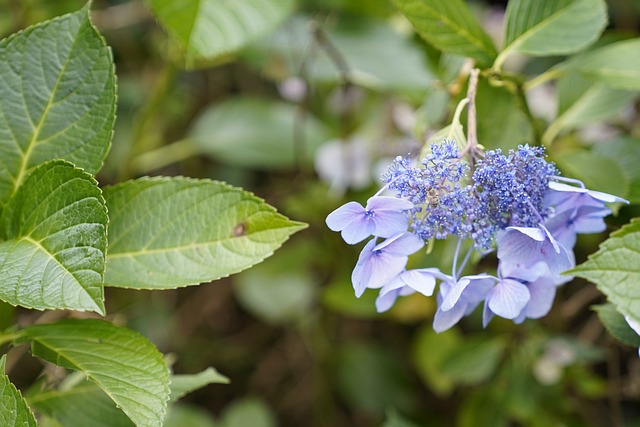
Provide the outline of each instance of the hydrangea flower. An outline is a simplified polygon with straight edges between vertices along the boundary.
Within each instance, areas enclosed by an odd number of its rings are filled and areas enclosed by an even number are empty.
[[[408,260],[408,256],[419,250],[425,244],[422,240],[413,234],[404,232],[396,235],[386,240],[379,244],[376,244],[377,239],[373,239],[366,244],[361,253],[352,274],[352,282],[355,291],[356,297],[360,297],[364,292],[366,288],[380,288],[388,283],[404,270]]]
[[[395,302],[398,296],[407,296],[412,294],[418,292],[428,297],[433,294],[436,284],[436,278],[441,279],[445,279],[449,277],[436,268],[426,268],[422,269],[405,270],[398,275],[392,280],[381,288],[379,295],[376,300],[376,308],[378,312],[384,312],[390,309]]]
[[[580,182],[559,176],[554,164],[546,161],[543,148],[524,145],[504,153],[500,150],[483,151],[477,146],[470,146],[461,152],[454,141],[445,140],[442,144],[431,144],[429,154],[419,161],[398,157],[383,176],[386,188],[396,192],[396,198],[376,196],[370,198],[365,207],[355,202],[350,202],[331,213],[326,222],[332,230],[341,232],[346,243],[356,244],[372,234],[375,238],[364,247],[352,274],[353,286],[358,297],[368,288],[381,289],[375,303],[379,313],[390,309],[398,297],[418,292],[431,297],[440,281],[433,327],[438,332],[449,329],[484,302],[483,321],[485,326],[496,315],[520,323],[528,318],[537,319],[547,314],[552,306],[557,287],[572,278],[561,274],[575,265],[573,249],[577,234],[601,232],[606,228],[603,218],[611,213],[606,203],[627,201],[613,195],[589,190]],[[427,241],[451,237],[458,237],[451,276],[436,268],[406,269],[408,258]],[[474,249],[484,256],[497,249],[498,277],[483,273],[460,277]],[[459,264],[459,256],[463,241],[470,241],[470,247]],[[378,245],[379,237],[388,238]],[[578,183],[569,185],[557,181]],[[465,158],[469,154],[470,165]]]
[[[413,208],[413,204],[409,201],[393,197],[375,196],[368,199],[366,207],[356,202],[349,202],[330,213],[326,219],[327,226],[334,231],[339,231],[347,244],[355,244],[360,242],[372,235],[378,237],[387,238],[407,230],[408,217],[402,212]]]

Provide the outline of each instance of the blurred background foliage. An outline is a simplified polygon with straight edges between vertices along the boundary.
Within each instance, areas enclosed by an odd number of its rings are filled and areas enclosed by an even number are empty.
[[[182,175],[220,179],[255,192],[290,217],[311,224],[270,259],[244,273],[204,286],[155,293],[107,288],[108,317],[144,333],[164,352],[173,354],[175,373],[196,373],[212,365],[231,379],[230,385],[212,385],[188,395],[170,411],[167,426],[219,427],[324,426],[640,426],[640,361],[635,350],[611,339],[590,307],[605,300],[593,285],[579,279],[561,287],[550,316],[518,326],[498,318],[483,331],[478,313],[448,332],[437,334],[430,328],[436,302],[416,295],[405,298],[383,316],[375,312],[373,292],[355,299],[349,278],[360,249],[346,245],[323,225],[325,216],[348,199],[363,201],[377,189],[379,175],[391,158],[420,150],[424,141],[450,122],[454,107],[466,91],[465,60],[459,56],[441,53],[420,40],[387,0],[256,0],[245,4],[268,4],[265,14],[221,14],[221,34],[203,31],[194,36],[171,24],[182,12],[179,2],[149,1],[171,38],[141,1],[94,0],[92,18],[114,52],[118,79],[118,116],[112,149],[99,178],[102,185],[144,175]],[[553,142],[549,155],[566,174],[583,180],[588,187],[625,197],[634,202],[609,219],[611,231],[640,213],[640,127],[637,92],[596,85],[572,74],[520,96],[482,79],[477,96],[479,141],[487,148],[511,148],[520,143]],[[0,0],[0,35],[4,37],[37,22],[80,8],[84,0]],[[637,36],[640,29],[640,1],[608,0],[610,23],[601,44]],[[506,1],[476,1],[468,3],[490,36],[500,39]],[[529,78],[546,70],[562,58],[512,59],[506,68]],[[29,385],[42,369],[36,360],[23,356],[10,373],[18,387]],[[452,246],[441,242],[415,265],[448,267],[453,250]],[[576,253],[580,264],[608,234],[581,236]],[[19,322],[30,323],[38,313],[17,310]],[[12,313],[3,313],[2,325],[8,326]],[[219,38],[227,38],[227,45],[216,45]]]

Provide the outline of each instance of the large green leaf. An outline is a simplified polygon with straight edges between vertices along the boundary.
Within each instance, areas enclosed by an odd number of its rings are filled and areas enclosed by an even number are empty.
[[[3,355],[0,359],[0,424],[5,427],[36,427],[36,421],[30,409],[21,394],[11,382],[5,373],[6,355]]]
[[[182,178],[145,178],[105,188],[104,193],[110,215],[109,242],[105,283],[110,286],[143,289],[164,289],[193,285],[217,279],[250,267],[268,257],[292,234],[307,225],[287,219],[262,200],[247,192],[220,182]]]
[[[9,303],[37,309],[65,308],[79,310],[88,310],[104,313],[102,281],[105,263],[107,213],[101,192],[92,176],[68,163],[60,160],[54,160],[38,167],[28,176],[7,205],[0,220],[0,247],[0,299]]]
[[[640,168],[637,167],[640,162],[640,141],[637,137],[625,136],[612,141],[593,145],[593,153],[599,156],[608,158],[619,164],[620,169],[630,184],[629,189],[624,197],[632,203],[640,203]]]
[[[560,69],[569,69],[576,70],[581,73],[586,77],[599,81],[616,88],[631,90],[640,90],[640,55],[637,54],[640,50],[640,38],[633,39],[617,42],[580,55],[576,57],[572,60],[562,65]]]
[[[494,60],[496,53],[493,43],[474,17],[463,0],[393,0],[394,4],[410,21],[419,35],[438,49],[444,52],[458,54],[476,59],[482,65],[488,65]]]
[[[61,387],[55,390],[42,390],[32,389],[26,397],[30,406],[40,413],[55,419],[64,427],[131,427],[135,425],[105,392],[100,389],[94,382],[84,381],[72,387]]]
[[[201,61],[210,61],[239,49],[247,43],[260,37],[272,30],[291,13],[295,4],[294,0],[247,0],[239,1],[217,0],[147,0],[148,5],[158,20],[178,42],[182,48],[187,68],[193,68]]]
[[[210,367],[205,370],[196,374],[191,374],[171,375],[171,391],[170,400],[174,402],[191,392],[210,384],[227,384],[231,381],[215,369]]]
[[[640,347],[640,337],[629,325],[622,314],[618,312],[613,304],[609,303],[592,307],[596,311],[601,322],[613,337],[625,344],[635,347]]]
[[[603,292],[622,314],[640,323],[640,219],[636,218],[619,230],[613,233],[587,261],[566,273],[584,278],[596,284],[599,290]]]
[[[324,125],[308,113],[303,120],[298,114],[295,105],[282,102],[256,98],[232,98],[207,109],[198,117],[188,137],[192,141],[199,151],[229,164],[264,169],[293,167],[298,162],[309,162],[317,147],[329,137],[328,132]],[[300,124],[304,131],[296,138],[296,120],[302,120]]]
[[[67,319],[56,323],[31,326],[23,330],[23,336],[19,342],[30,341],[32,351],[34,355],[64,368],[81,371],[92,381],[96,383],[137,426],[161,426],[165,416],[169,394],[169,371],[162,356],[151,342],[136,332],[101,320],[85,319]]]
[[[614,89],[605,84],[589,82],[574,73],[570,73],[560,80],[558,86],[559,107],[558,116],[549,126],[542,137],[542,142],[547,146],[551,144],[558,134],[564,131],[575,129],[580,126],[606,120],[616,116],[627,106],[631,104],[638,94],[627,90]]]
[[[508,54],[516,52],[537,56],[547,56],[574,53],[586,47],[597,40],[607,23],[607,14],[605,0],[511,0],[508,4],[506,13],[505,36],[505,46],[496,62],[496,67],[500,66]]]
[[[625,198],[629,190],[629,181],[622,168],[619,162],[583,149],[577,149],[563,152],[557,155],[552,155],[552,159],[557,165],[564,175],[583,181],[587,188],[594,190],[617,195]]]
[[[115,118],[115,79],[110,50],[90,22],[88,7],[80,11],[31,27],[0,42],[0,193],[0,211],[23,181],[30,170],[46,161],[59,158],[67,160],[91,173],[98,171],[108,150]]]

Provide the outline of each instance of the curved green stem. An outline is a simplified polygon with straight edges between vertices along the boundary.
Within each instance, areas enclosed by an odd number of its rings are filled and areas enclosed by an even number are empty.
[[[523,88],[525,92],[541,84],[551,80],[556,79],[560,77],[564,74],[563,70],[560,68],[551,68],[545,72],[535,77],[524,84]]]

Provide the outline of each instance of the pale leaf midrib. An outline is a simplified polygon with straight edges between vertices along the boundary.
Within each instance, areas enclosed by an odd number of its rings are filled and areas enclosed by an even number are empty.
[[[296,228],[296,224],[280,227],[267,229],[241,236],[231,236],[206,242],[193,243],[177,246],[149,249],[141,249],[133,251],[115,253],[111,252],[107,252],[107,260],[112,259],[119,258],[134,257],[152,254],[160,254],[201,248],[209,246],[214,246],[221,245],[230,241],[248,237],[266,232],[282,231],[283,229]]]
[[[83,369],[83,364],[77,362],[77,360],[62,352],[65,349],[60,349],[51,344],[36,338],[31,339],[38,342],[42,346],[63,357],[77,367],[79,371],[84,372],[90,380],[96,384],[101,389],[114,401],[119,400],[118,397],[127,397],[124,395],[118,394],[106,389],[98,380],[96,377],[96,372]],[[121,381],[138,389],[143,390],[148,393],[154,395],[141,387],[122,379]],[[113,377],[105,373],[97,373],[99,377],[105,377],[108,379],[112,379]],[[154,408],[149,407],[141,402],[136,402],[146,408],[152,413],[154,412]],[[130,415],[121,408],[128,416]]]
[[[37,144],[38,138],[48,114],[54,103],[54,99],[63,76],[70,61],[73,52],[78,42],[78,35],[85,23],[81,23],[74,37],[74,40],[68,53],[64,63],[59,73],[55,84],[52,90],[46,106],[36,127],[34,128],[32,137],[27,146],[26,150],[24,152],[20,168],[14,182],[14,187],[12,192],[12,196],[15,194],[25,176],[28,169],[28,164],[34,148]],[[19,150],[22,152],[22,150],[16,139],[16,144]]]
[[[23,236],[19,238],[21,239],[16,239],[17,241],[21,240],[26,241],[30,243],[45,254],[59,266],[67,273],[72,277],[78,288],[82,290],[97,311],[102,313],[102,309],[97,305],[92,296],[78,280],[74,274],[74,273],[67,269],[67,267],[56,258],[55,255],[48,251],[45,247],[41,245],[39,241],[33,239],[29,236]],[[61,292],[62,297],[62,301],[67,305],[64,297],[64,293]]]

